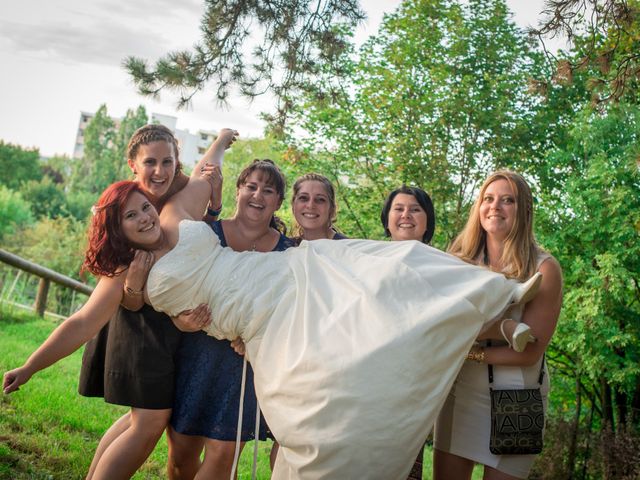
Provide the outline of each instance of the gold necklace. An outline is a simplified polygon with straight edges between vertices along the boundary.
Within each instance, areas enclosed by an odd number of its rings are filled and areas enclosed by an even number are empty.
[[[253,241],[251,246],[250,251],[256,251],[256,243],[260,240],[266,235],[270,233],[270,227],[268,230],[259,236],[255,239]]]

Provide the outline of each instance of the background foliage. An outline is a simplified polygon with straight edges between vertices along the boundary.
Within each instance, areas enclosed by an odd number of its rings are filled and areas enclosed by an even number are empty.
[[[573,47],[558,53],[553,64],[531,37],[514,26],[504,0],[405,0],[395,13],[386,16],[378,33],[357,49],[350,40],[350,28],[338,25],[332,35],[342,43],[327,56],[319,49],[282,97],[290,119],[261,139],[243,139],[225,157],[224,218],[234,214],[236,174],[255,157],[277,160],[291,183],[298,175],[315,170],[333,179],[339,196],[339,227],[350,237],[382,238],[378,211],[387,192],[403,183],[421,186],[431,193],[436,206],[437,226],[434,246],[444,249],[463,224],[480,181],[492,170],[505,166],[522,172],[533,186],[536,202],[536,236],[563,266],[565,299],[560,321],[548,353],[553,378],[547,447],[535,465],[532,478],[638,478],[640,442],[640,111],[636,77],[624,77],[624,96],[611,97],[618,71],[607,70],[602,57],[614,45],[608,33],[622,24],[623,39],[611,60],[618,66],[629,55],[637,65],[634,46],[640,36],[640,25],[635,16],[620,24],[606,24],[597,32],[575,29]],[[37,150],[0,142],[0,237],[3,247],[78,279],[85,219],[99,192],[113,180],[129,177],[124,151],[130,133],[147,120],[143,107],[130,111],[119,125],[114,125],[103,106],[87,129],[85,158],[78,160],[61,157],[40,159]],[[18,295],[22,280],[4,267],[0,270],[3,294]],[[70,300],[62,291],[54,296],[62,313],[68,313]],[[279,213],[290,223],[288,200]],[[160,65],[179,80],[175,65]],[[619,1],[586,2],[614,7]],[[628,2],[628,13],[635,14],[637,2]],[[569,8],[577,3],[559,0]]]

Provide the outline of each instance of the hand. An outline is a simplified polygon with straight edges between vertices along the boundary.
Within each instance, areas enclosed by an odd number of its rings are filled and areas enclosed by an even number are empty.
[[[237,338],[231,341],[231,346],[236,353],[240,355],[244,355],[246,352],[245,344],[241,338],[237,336]]]
[[[239,134],[237,130],[227,128],[223,128],[219,133],[216,142],[224,145],[224,148],[227,149],[236,141]]]
[[[142,250],[136,250],[132,261],[129,266],[126,277],[125,286],[135,291],[142,291],[147,279],[148,274],[154,263],[154,255],[150,252]]]
[[[9,371],[4,374],[3,383],[3,390],[4,394],[8,394],[14,391],[19,390],[19,387],[29,381],[32,375],[29,373],[25,367],[20,367],[13,370]]]
[[[220,167],[216,165],[212,165],[207,163],[202,166],[200,170],[200,175],[208,180],[212,188],[212,192],[221,192],[223,180],[223,176]],[[221,199],[214,199],[218,201],[216,205],[219,204]]]
[[[194,309],[183,311],[176,317],[172,317],[174,324],[180,331],[187,332],[195,332],[204,329],[209,326],[212,320],[210,310],[208,304],[201,304]]]

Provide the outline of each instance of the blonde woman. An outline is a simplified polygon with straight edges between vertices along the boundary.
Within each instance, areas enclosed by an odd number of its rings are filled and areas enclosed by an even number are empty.
[[[469,263],[486,266],[511,278],[524,282],[538,271],[543,275],[539,293],[529,304],[514,307],[505,315],[529,326],[537,341],[526,345],[522,352],[517,352],[504,341],[493,341],[489,347],[485,340],[474,348],[463,366],[439,416],[435,429],[434,478],[440,480],[451,478],[470,479],[475,463],[484,464],[484,480],[527,478],[534,455],[492,455],[489,450],[490,422],[490,403],[487,365],[494,365],[494,388],[512,388],[535,387],[538,382],[544,352],[555,330],[562,303],[562,273],[558,262],[537,244],[533,232],[533,200],[530,188],[522,176],[512,171],[502,170],[490,175],[481,187],[480,193],[472,208],[466,225],[449,249],[451,253]],[[549,389],[549,377],[546,373],[541,389],[545,405]]]

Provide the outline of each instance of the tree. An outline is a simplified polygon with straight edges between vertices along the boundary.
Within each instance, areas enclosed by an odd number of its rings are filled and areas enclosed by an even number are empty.
[[[22,226],[27,225],[33,222],[33,216],[30,209],[30,204],[24,198],[20,192],[13,191],[9,189],[4,185],[0,185],[0,239],[13,233]]]
[[[102,192],[107,185],[116,180],[116,171],[114,171],[115,161],[113,154],[113,143],[115,136],[115,124],[108,114],[106,105],[102,104],[84,130],[84,153],[83,158],[75,161],[71,182],[71,189],[85,189],[95,193]]]
[[[45,176],[39,181],[32,180],[22,185],[21,193],[30,201],[33,214],[36,218],[47,217],[53,219],[65,214],[65,194],[61,185],[54,183],[49,176]]]
[[[6,244],[12,252],[26,259],[78,280],[85,282],[92,277],[81,278],[80,271],[87,242],[87,227],[85,222],[81,222],[69,217],[62,217],[55,219],[41,217],[38,222],[25,226],[6,238]],[[48,309],[67,315],[75,297],[76,293],[67,288],[52,284],[48,297]]]
[[[454,0],[407,0],[392,14],[386,17],[377,36],[369,40],[358,53],[341,57],[343,77],[336,80],[331,69],[314,85],[310,86],[295,116],[295,125],[309,132],[306,140],[298,145],[303,154],[292,157],[302,170],[315,169],[327,174],[337,183],[342,202],[346,204],[354,234],[360,236],[380,235],[381,229],[376,215],[387,192],[403,183],[419,184],[433,195],[438,221],[436,242],[444,247],[464,221],[471,196],[486,172],[499,166],[512,166],[539,159],[552,140],[537,119],[542,110],[542,98],[529,92],[529,79],[542,73],[543,58],[509,19],[509,13],[503,0],[459,2]]]
[[[605,478],[635,478],[633,461],[616,456],[616,445],[626,442],[627,434],[640,428],[640,283],[640,181],[637,162],[639,157],[640,113],[638,106],[621,104],[608,106],[604,112],[595,112],[587,106],[577,115],[566,145],[549,151],[545,163],[555,168],[562,180],[552,188],[541,188],[537,229],[540,240],[558,259],[564,269],[565,293],[562,315],[549,354],[550,362],[556,370],[575,384],[574,398],[581,398],[577,403],[575,429],[582,423],[592,423],[600,426],[604,453],[604,470],[619,471],[616,475],[604,473]]]
[[[565,37],[568,42],[574,43],[573,51],[577,53],[574,58],[557,60],[548,50],[547,55],[557,61],[556,79],[567,80],[580,69],[589,68],[591,72],[590,87],[593,93],[593,101],[597,104],[620,100],[625,96],[636,96],[640,71],[640,5],[637,0],[547,0],[538,28],[532,30],[532,34],[536,35],[544,46],[545,38]]]
[[[10,144],[0,140],[0,184],[12,189],[17,190],[23,182],[30,180],[37,180],[41,179],[43,174],[41,168],[39,159],[40,157],[39,150],[35,148],[31,149],[26,149],[17,145]]]
[[[82,159],[75,161],[70,183],[70,189],[75,190],[83,190],[98,194],[104,190],[109,184],[130,176],[130,171],[126,161],[126,148],[130,137],[135,130],[147,123],[147,115],[144,107],[140,106],[135,110],[128,109],[123,120],[116,122],[108,115],[107,107],[103,103],[89,123],[84,134],[84,155]]]
[[[293,2],[282,2],[274,0],[261,0],[248,2],[243,0],[205,0],[205,12],[201,23],[202,39],[191,51],[172,52],[160,59],[151,70],[143,59],[129,57],[123,62],[142,95],[156,96],[165,88],[179,93],[179,106],[186,106],[195,93],[204,89],[209,82],[214,82],[215,98],[222,103],[226,101],[233,86],[242,94],[252,97],[270,90],[278,101],[278,112],[282,115],[291,107],[289,96],[301,86],[308,77],[315,74],[317,61],[335,58],[347,47],[343,26],[352,31],[365,16],[357,0],[330,1],[322,0],[304,0]]]

